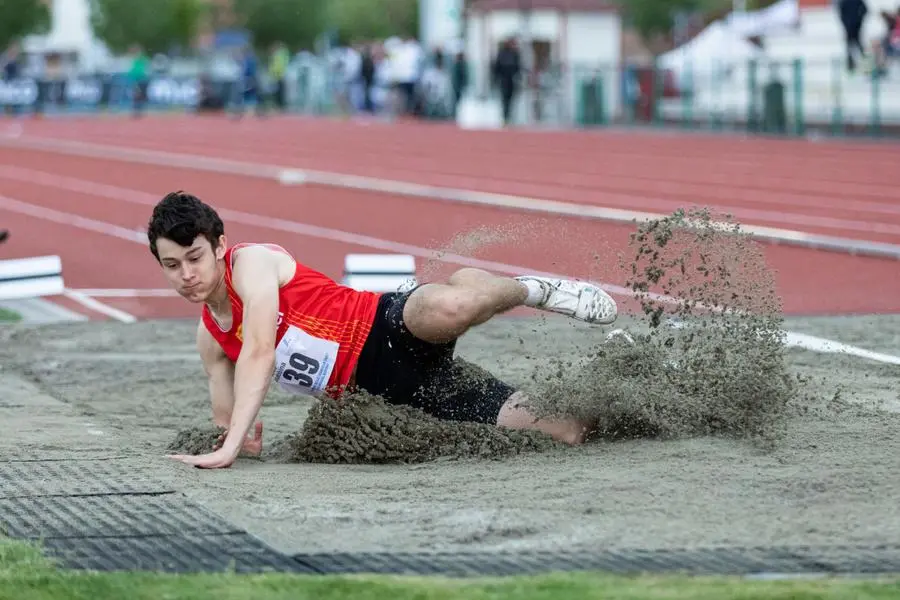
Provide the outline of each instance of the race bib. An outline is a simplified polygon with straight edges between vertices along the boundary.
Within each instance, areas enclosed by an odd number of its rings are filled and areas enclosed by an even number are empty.
[[[290,393],[313,395],[320,393],[326,388],[335,365],[339,347],[339,343],[311,336],[297,327],[290,326],[276,348],[276,366],[274,374],[275,380],[282,389]]]

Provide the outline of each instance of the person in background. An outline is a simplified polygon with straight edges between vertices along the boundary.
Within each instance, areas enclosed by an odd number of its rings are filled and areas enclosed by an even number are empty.
[[[264,114],[264,103],[260,93],[260,87],[259,66],[257,57],[252,47],[248,46],[243,49],[240,55],[239,60],[241,71],[241,76],[238,81],[238,91],[237,95],[239,104],[235,116],[238,118],[242,117],[249,101],[254,105],[258,117]]]
[[[375,109],[372,95],[376,74],[376,67],[374,53],[374,48],[368,43],[363,46],[361,54],[360,77],[360,81],[362,89],[362,111],[373,114]]]
[[[132,62],[127,75],[133,91],[133,117],[140,117],[147,100],[147,93],[149,85],[149,81],[150,59],[144,52],[141,46],[137,45],[133,45],[129,52],[132,58]]]
[[[2,64],[2,80],[6,82],[10,82],[17,79],[20,75],[21,67],[19,63],[20,59],[19,47],[17,43],[13,43],[9,47],[6,52],[0,55],[0,64]],[[4,108],[8,114],[16,114],[19,108],[14,104],[7,104]]]
[[[453,116],[456,117],[460,101],[468,87],[469,83],[469,69],[467,60],[464,52],[459,50],[456,54],[452,69],[451,77],[454,96],[453,107]]]
[[[858,52],[861,58],[865,58],[865,51],[862,43],[860,37],[864,21],[868,12],[868,8],[863,0],[838,0],[837,6],[839,14],[846,35],[847,69],[852,72],[856,69],[856,60],[853,53]]]
[[[0,243],[3,243],[7,241],[9,237],[9,230],[5,229],[0,229]]]
[[[521,62],[519,50],[515,38],[510,37],[503,44],[498,53],[493,66],[494,81],[500,88],[504,125],[510,125],[512,118],[512,109],[519,83],[521,72]]]
[[[270,80],[274,88],[274,104],[280,110],[284,111],[286,107],[286,72],[290,62],[290,53],[286,45],[282,42],[278,42],[273,45],[269,66],[269,74]]]
[[[872,41],[872,46],[875,70],[874,75],[877,77],[883,77],[886,73],[888,59],[900,56],[900,7],[894,12],[880,11],[880,15],[885,23],[886,29],[885,35]]]

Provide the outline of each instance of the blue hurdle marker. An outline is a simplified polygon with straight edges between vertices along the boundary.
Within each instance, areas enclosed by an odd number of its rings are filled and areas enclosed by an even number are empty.
[[[341,284],[360,291],[383,292],[392,292],[415,285],[415,259],[412,255],[392,254],[348,254],[345,258],[343,279]]]
[[[62,264],[59,256],[41,256],[21,259],[0,260],[0,300],[14,300],[62,294],[65,288],[62,275]]]

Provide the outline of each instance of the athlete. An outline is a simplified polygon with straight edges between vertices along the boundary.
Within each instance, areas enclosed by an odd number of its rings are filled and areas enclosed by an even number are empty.
[[[585,283],[530,276],[507,278],[472,268],[458,270],[444,283],[425,283],[405,292],[381,293],[358,291],[342,285],[295,260],[286,250],[274,244],[227,244],[222,221],[214,209],[186,192],[170,192],[154,208],[148,229],[149,247],[172,287],[188,301],[204,305],[195,340],[207,376],[214,423],[227,430],[211,453],[195,456],[175,455],[171,458],[202,468],[230,467],[241,451],[258,455],[262,446],[262,424],[255,422],[272,380],[292,393],[339,398],[348,390],[362,389],[391,403],[410,405],[442,419],[487,423],[508,428],[539,430],[569,444],[580,444],[593,424],[569,420],[536,419],[529,411],[527,395],[494,378],[472,375],[453,361],[456,340],[472,327],[483,323],[498,314],[523,305],[561,314],[589,323],[610,324],[617,319],[617,305],[603,290]]]

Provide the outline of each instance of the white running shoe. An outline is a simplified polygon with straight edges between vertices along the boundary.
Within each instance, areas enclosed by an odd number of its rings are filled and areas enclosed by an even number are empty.
[[[611,296],[597,286],[584,282],[561,279],[555,279],[533,276],[519,276],[517,280],[527,285],[536,283],[542,291],[542,296],[534,302],[527,303],[530,307],[557,313],[589,323],[609,325],[617,320],[617,304]]]

